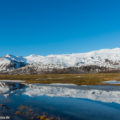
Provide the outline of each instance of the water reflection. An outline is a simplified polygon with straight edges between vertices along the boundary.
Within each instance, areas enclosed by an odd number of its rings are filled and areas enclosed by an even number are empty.
[[[120,118],[120,87],[116,86],[90,86],[60,85],[52,85],[32,84],[28,84],[7,82],[4,82],[0,83],[0,115],[9,116],[11,117],[11,120],[28,120],[32,119],[35,120],[39,120],[43,118],[45,119],[49,118],[50,120],[54,119],[67,120],[119,120]]]

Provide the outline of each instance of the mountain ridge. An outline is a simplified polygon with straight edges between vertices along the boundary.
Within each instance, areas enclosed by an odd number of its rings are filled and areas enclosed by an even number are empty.
[[[120,68],[120,48],[115,48],[113,49],[103,49],[89,52],[85,53],[77,53],[67,54],[51,55],[43,56],[39,55],[35,55],[33,54],[26,57],[18,56],[16,56],[8,54],[6,56],[2,57],[0,57],[0,73],[16,73],[16,71],[18,71],[17,74],[22,73],[19,71],[23,71],[26,73],[40,73],[56,71],[56,72],[64,70],[68,71],[69,70],[74,71],[74,72],[79,69],[79,72],[77,73],[84,73],[84,69],[90,69],[86,71],[89,72],[91,72],[91,68],[93,72],[99,72],[104,69],[104,71],[109,70],[119,70]]]

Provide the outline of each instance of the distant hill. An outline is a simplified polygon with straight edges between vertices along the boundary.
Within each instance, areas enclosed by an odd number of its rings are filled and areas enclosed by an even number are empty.
[[[69,54],[55,55],[42,56],[38,55],[31,55],[26,57],[16,56],[8,54],[6,56],[0,57],[0,73],[5,74],[32,74],[51,73],[90,73],[105,72],[109,72],[113,71],[118,72],[120,69],[120,48],[117,48],[113,49],[103,49],[86,53]]]

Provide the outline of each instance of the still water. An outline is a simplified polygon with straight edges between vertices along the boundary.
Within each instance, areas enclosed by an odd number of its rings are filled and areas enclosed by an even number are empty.
[[[0,118],[5,117],[7,118],[5,119],[16,120],[38,120],[42,119],[42,117],[46,116],[44,120],[120,120],[120,89],[119,87],[109,86],[85,86],[65,85],[55,84],[51,85],[33,84],[27,84],[12,82],[1,82],[0,85]]]

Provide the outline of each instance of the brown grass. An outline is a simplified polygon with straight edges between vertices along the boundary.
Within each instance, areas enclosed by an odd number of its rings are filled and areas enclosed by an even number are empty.
[[[103,81],[112,80],[116,80],[120,81],[120,73],[101,73],[97,74],[48,74],[32,75],[0,75],[0,80],[23,80],[27,83],[42,83],[46,84],[55,83],[64,83],[68,84],[68,83],[80,85],[103,85]]]

